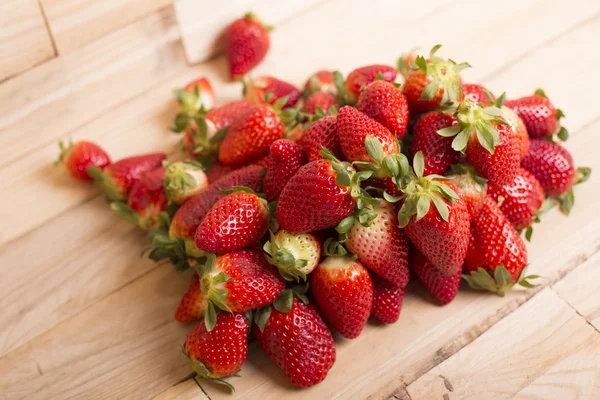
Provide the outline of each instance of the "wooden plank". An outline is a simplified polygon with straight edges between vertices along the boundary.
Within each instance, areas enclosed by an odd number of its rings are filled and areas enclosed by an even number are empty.
[[[207,60],[221,50],[220,39],[224,30],[230,22],[251,11],[257,15],[264,23],[276,26],[290,18],[298,15],[325,0],[291,0],[284,2],[276,0],[230,0],[226,7],[212,7],[210,0],[201,1],[195,0],[176,0],[174,5],[183,44],[188,62],[195,63]]]
[[[600,255],[598,255],[568,274],[565,278],[556,283],[553,288],[557,293],[580,313],[587,320],[600,331]],[[595,244],[600,248],[600,243]]]
[[[55,53],[50,35],[46,27],[43,15],[37,0],[4,0],[0,5],[0,82],[54,57]]]
[[[548,287],[473,342],[414,382],[407,389],[413,399],[506,399],[519,398],[592,399],[600,393],[600,334],[592,328],[565,302]],[[552,395],[539,397],[543,393]]]
[[[153,400],[210,400],[195,381],[194,379],[190,379],[183,382],[172,387],[168,390],[161,394],[153,398]]]
[[[39,0],[43,8],[59,54],[64,54],[79,48],[110,33],[138,20],[145,16],[172,4],[173,0],[137,0],[133,1],[109,0],[96,1],[92,0]]]

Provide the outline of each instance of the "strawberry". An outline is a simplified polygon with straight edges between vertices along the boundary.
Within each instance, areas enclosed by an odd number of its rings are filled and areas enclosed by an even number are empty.
[[[228,129],[219,152],[219,160],[222,164],[229,165],[241,165],[250,163],[268,155],[271,144],[276,140],[285,136],[285,130],[284,126],[276,112],[266,105],[258,104],[252,107],[238,117]]]
[[[348,250],[357,256],[359,261],[368,268],[397,287],[406,287],[409,280],[408,257],[408,241],[403,231],[398,227],[395,207],[386,201],[382,201],[373,208],[377,216],[369,226],[363,226],[358,219],[352,217],[346,223],[348,227],[346,231],[347,239],[345,243]],[[338,230],[344,232],[345,226],[340,226]]]
[[[285,98],[287,99],[281,108],[293,107],[299,100],[301,93],[295,86],[289,83],[270,76],[263,76],[249,80],[244,86],[243,94],[245,99],[250,103],[275,105],[276,101]]]
[[[212,109],[216,103],[215,94],[209,81],[205,78],[200,78],[189,83],[182,89],[176,89],[174,93],[180,106],[180,111],[175,117],[172,130],[175,132],[182,132],[192,124],[196,119],[204,114],[208,110]]]
[[[422,253],[415,249],[412,249],[410,266],[412,271],[429,292],[443,305],[450,303],[456,296],[460,286],[462,269],[458,269],[454,275],[448,276],[441,273]]]
[[[401,55],[397,61],[397,70],[405,79],[412,68],[411,66],[414,65],[417,55],[416,48],[406,53],[401,54]]]
[[[304,86],[304,92],[306,96],[317,91],[323,91],[332,94],[337,94],[337,90],[334,83],[334,79],[333,72],[326,70],[320,70],[308,78]]]
[[[451,127],[457,125],[459,121],[447,114],[440,112],[430,112],[420,117],[415,125],[413,129],[413,134],[412,153],[422,152],[425,162],[424,175],[438,174],[442,174],[454,163],[458,161],[460,153],[452,148],[452,138],[440,136],[437,132],[442,129]]]
[[[312,123],[305,131],[303,142],[307,152],[309,162],[318,160],[323,158],[320,153],[323,147],[329,150],[336,158],[341,159],[343,155],[340,145],[337,130],[337,118],[334,116],[327,116]]]
[[[483,108],[479,105],[469,100],[465,100],[456,107],[454,117],[458,119],[459,123],[447,128],[440,129],[437,133],[444,137],[454,137],[452,144],[453,149],[457,151],[466,152],[467,159],[477,172],[494,184],[503,185],[513,180],[517,173],[520,159],[519,143],[509,124],[501,118],[502,110],[495,105]]]
[[[435,109],[447,103],[456,103],[462,96],[462,88],[459,74],[464,69],[470,67],[468,63],[457,64],[453,61],[449,59],[445,60],[435,55],[442,45],[436,45],[430,52],[429,61],[422,56],[417,56],[415,60],[413,68],[408,73],[403,87],[403,91],[409,104],[411,114],[424,113]]]
[[[224,36],[224,41],[231,79],[236,79],[245,75],[263,60],[270,46],[269,32],[270,27],[264,25],[257,19],[255,15],[248,13],[242,18],[238,19],[233,22],[226,28]]]
[[[464,201],[456,194],[454,186],[448,182],[440,181],[438,175],[423,176],[424,164],[422,153],[417,153],[414,158],[414,173],[410,173],[406,179],[407,181],[402,189],[404,195],[395,197],[385,193],[386,200],[394,202],[399,201],[403,202],[398,214],[399,227],[403,228],[415,246],[434,263],[437,268],[446,276],[454,275],[462,267],[469,240],[469,216],[467,207]]]
[[[71,141],[66,147],[62,142],[59,142],[60,152],[59,158],[56,160],[55,165],[62,163],[69,174],[73,177],[80,180],[89,181],[94,179],[88,174],[87,169],[94,166],[101,170],[110,165],[111,161],[109,156],[104,150],[94,143],[87,141],[80,141],[73,144]]]
[[[302,113],[313,114],[317,114],[319,108],[324,114],[332,107],[336,106],[336,99],[329,93],[322,91],[316,91],[309,95],[305,100],[302,109]]]
[[[377,79],[380,79],[388,82],[392,82],[396,79],[397,71],[394,67],[386,65],[370,65],[364,67],[358,68],[354,70],[348,75],[344,85],[340,88],[338,87],[338,91],[342,94],[346,92],[346,96],[354,103],[360,94],[362,89]],[[340,86],[339,82],[341,77],[339,74],[334,72],[334,79],[337,79],[336,85]]]
[[[490,184],[488,188],[488,195],[498,202],[500,209],[517,230],[524,229],[530,226],[534,221],[535,215],[542,205],[545,198],[544,191],[541,184],[533,175],[521,167],[518,173],[513,181],[503,186],[498,186]]]
[[[564,117],[564,113],[553,105],[542,90],[538,88],[534,95],[520,98],[519,99],[506,101],[505,105],[516,113],[521,118],[525,125],[529,136],[536,139],[552,135],[558,132],[558,137],[564,140],[568,139],[568,132],[564,127],[560,127],[560,119]]]
[[[302,124],[296,124],[293,128],[289,129],[286,135],[286,138],[300,145],[304,146],[305,128],[306,127]]]
[[[525,287],[533,287],[529,280],[538,276],[525,276],[525,269],[527,262],[527,252],[525,244],[522,238],[502,212],[495,200],[488,196],[484,201],[482,209],[472,222],[471,231],[471,240],[465,261],[465,272],[470,275],[462,275],[472,288],[491,291],[501,294],[510,289],[517,283]]]
[[[316,384],[324,380],[335,361],[336,357],[335,345],[331,333],[320,315],[312,304],[306,304],[293,297],[289,308],[275,307],[267,307],[267,311],[256,317],[253,332],[258,342],[268,355],[295,386],[308,387]]]
[[[372,315],[383,323],[390,324],[395,323],[399,318],[406,289],[406,287],[398,287],[390,283],[384,279],[372,273],[371,275],[373,286],[373,296],[371,314]]]
[[[274,301],[285,288],[285,282],[260,253],[250,250],[241,250],[224,254],[215,258],[214,255],[207,255],[205,263],[196,267],[197,273],[193,275],[189,288],[183,297],[175,315],[176,320],[182,322],[190,322],[204,317],[207,330],[212,330],[216,322],[216,314],[219,309],[228,312],[240,313],[262,307]]]
[[[365,140],[368,135],[374,136],[383,147],[383,156],[398,153],[398,142],[392,133],[385,127],[367,115],[350,106],[344,106],[339,110],[337,118],[337,130],[341,148],[345,158],[349,161],[358,161],[371,162],[373,161],[368,153]]]
[[[530,145],[530,141],[528,133],[524,123],[518,115],[513,111],[509,108],[504,105],[501,107],[502,111],[502,116],[506,122],[510,125],[513,132],[517,139],[519,144],[519,148],[520,160],[522,160],[527,154]]]
[[[249,246],[261,238],[267,230],[268,224],[269,209],[265,200],[257,196],[252,190],[248,188],[250,192],[240,191],[225,196],[215,203],[198,226],[195,237],[196,246],[202,250],[215,253],[223,253],[241,249]]]
[[[218,162],[213,163],[210,167],[206,173],[209,184],[211,184],[223,177],[236,170],[241,168],[236,166],[224,165]]]
[[[161,167],[146,173],[134,183],[130,192],[127,204],[120,202],[112,202],[111,207],[118,215],[146,230],[154,230],[159,228],[164,225],[168,225],[168,217],[164,212],[168,203],[167,197],[163,183],[165,175],[165,169]]]
[[[491,103],[495,103],[496,100],[494,95],[484,87],[478,84],[462,84],[462,97],[464,100],[468,100],[474,103],[481,103],[482,105],[487,107]],[[488,93],[490,97],[488,99]]]
[[[183,347],[184,354],[190,359],[193,369],[200,377],[217,380],[234,374],[240,370],[247,356],[247,345],[248,321],[243,314],[230,314],[222,313],[218,315],[214,329],[209,332],[204,324],[198,324],[189,334]],[[230,384],[220,381],[232,389]]]
[[[171,201],[177,204],[181,205],[190,198],[205,190],[208,186],[208,179],[202,168],[202,164],[189,160],[180,162],[173,163],[168,166],[164,178],[164,185],[167,197]]]
[[[478,214],[483,204],[483,201],[486,195],[487,187],[485,180],[472,173],[468,169],[467,171],[461,170],[462,164],[456,164],[457,167],[453,166],[453,171],[458,172],[447,176],[448,181],[453,185],[461,198],[465,203],[471,220]]]
[[[358,110],[364,113],[387,128],[391,132],[399,139],[405,135],[409,119],[409,112],[407,100],[402,91],[393,84],[385,81],[377,80],[366,86],[359,96],[357,106]]]
[[[125,201],[135,182],[141,178],[145,173],[159,168],[166,157],[165,153],[155,153],[125,158],[111,164],[102,169],[96,166],[92,166],[87,169],[87,173],[94,179],[94,183],[98,184],[108,200],[115,201]]]
[[[366,325],[371,310],[373,298],[373,285],[368,271],[360,262],[348,257],[346,252],[340,244],[328,238],[324,245],[328,257],[320,263],[310,276],[310,283],[316,303],[328,322],[343,336],[350,339],[358,337]]]
[[[314,270],[320,261],[321,253],[321,242],[315,235],[308,233],[294,233],[283,230],[278,231],[274,236],[271,232],[270,241],[266,242],[263,248],[267,261],[278,268],[283,278],[289,281],[296,280],[301,280],[306,281],[306,276]]]
[[[302,166],[307,163],[307,157],[303,147],[287,139],[279,139],[271,144],[270,153],[269,164],[265,178],[264,187],[264,192],[268,201],[270,202],[278,200],[281,192],[289,180],[298,170]]]

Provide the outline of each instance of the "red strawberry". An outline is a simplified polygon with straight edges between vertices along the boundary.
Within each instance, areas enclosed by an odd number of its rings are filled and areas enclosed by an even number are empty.
[[[223,165],[217,161],[214,163],[206,173],[208,181],[211,184],[223,177],[240,168],[236,166]]]
[[[326,92],[322,91],[316,91],[308,96],[304,102],[302,109],[302,113],[313,114],[317,114],[319,107],[325,114],[332,107],[336,105],[336,99],[330,94]]]
[[[269,209],[267,203],[253,192],[240,191],[228,195],[218,200],[208,212],[198,227],[195,237],[196,246],[202,250],[215,253],[223,253],[241,249],[249,246],[261,238],[267,230],[268,224]]]
[[[183,106],[190,105],[194,105],[194,103],[199,106],[194,108],[198,110],[202,107],[206,110],[210,110],[215,106],[216,102],[215,94],[211,85],[207,78],[200,78],[187,84],[184,89],[185,92],[191,94],[197,94],[197,98],[195,102],[186,104]]]
[[[568,191],[573,184],[576,172],[571,154],[563,147],[559,144],[544,140],[538,139],[532,139],[529,151],[527,155],[522,161],[522,166],[537,178],[548,196],[559,196]]]
[[[70,142],[67,147],[61,142],[59,143],[60,151],[60,156],[54,164],[63,163],[68,173],[73,177],[77,179],[90,181],[94,179],[88,174],[87,169],[94,166],[101,170],[108,166],[111,162],[110,158],[104,150],[94,143],[87,141],[79,141],[74,144]]]
[[[244,98],[251,103],[273,105],[280,99],[287,98],[286,102],[283,104],[282,108],[292,107],[296,104],[300,97],[301,93],[295,86],[289,83],[270,76],[263,76],[249,80],[244,89]]]
[[[267,261],[278,268],[281,275],[288,281],[303,279],[305,281],[308,274],[314,270],[320,261],[321,253],[321,242],[316,236],[309,233],[293,233],[281,229],[275,235],[271,234],[270,242],[266,242],[263,248]]]
[[[262,24],[253,14],[249,13],[243,17],[231,23],[226,29],[224,37],[225,48],[229,65],[230,75],[232,79],[236,79],[245,75],[263,60],[270,46],[269,28]]]
[[[268,264],[262,254],[251,250],[241,250],[224,254],[214,259],[208,257],[205,265],[201,265],[197,269],[201,276],[195,273],[186,293],[183,297],[175,315],[176,320],[184,323],[205,317],[206,328],[212,329],[215,323],[214,316],[219,309],[229,312],[244,312],[264,306],[274,301],[285,288],[285,282],[272,266]]]
[[[164,185],[167,197],[171,201],[177,204],[181,205],[190,198],[205,190],[208,186],[208,180],[206,175],[202,168],[201,164],[193,161],[183,161],[170,164],[167,169],[164,178]]]
[[[307,163],[307,158],[306,153],[301,146],[287,139],[279,139],[272,144],[270,150],[269,166],[265,177],[264,190],[266,197],[269,202],[278,200],[281,192],[289,180],[298,170],[301,166]]]
[[[248,322],[244,314],[234,314],[222,313],[217,316],[217,321],[213,330],[207,331],[205,324],[199,324],[189,334],[184,346],[184,353],[192,363],[192,367],[199,376],[210,379],[217,379],[232,375],[239,371],[247,357],[247,342]]]
[[[320,153],[323,147],[329,150],[336,158],[341,159],[343,155],[340,145],[337,130],[337,118],[334,116],[327,116],[312,123],[305,131],[303,142],[306,149],[309,161],[315,161],[323,158]]]
[[[286,138],[298,144],[304,146],[305,128],[302,124],[296,124],[294,127],[287,131]]]
[[[397,61],[397,71],[401,74],[405,79],[412,68],[411,67],[414,63],[418,55],[416,52],[416,48],[406,53],[401,54],[401,55]]]
[[[269,107],[263,104],[259,104],[254,106],[241,115],[232,124],[226,134],[219,152],[219,161],[226,165],[242,165],[250,163],[268,155],[271,144],[276,140],[285,136],[285,128],[278,115]]]
[[[195,122],[196,118],[200,117],[208,110],[212,109],[215,105],[216,101],[214,92],[210,83],[206,78],[201,78],[187,84],[184,89],[177,89],[174,93],[180,105],[180,111],[175,117],[172,130],[175,132],[182,132],[193,125],[195,128]]]
[[[516,137],[518,141],[519,145],[519,149],[520,159],[521,160],[526,156],[529,149],[530,143],[529,135],[525,126],[522,120],[516,113],[506,106],[501,106],[503,116],[506,122],[511,126],[513,133]]]
[[[486,106],[490,105],[490,100],[487,95],[486,92],[490,95],[493,104],[496,100],[494,95],[484,87],[478,84],[462,84],[462,99],[469,100],[474,103],[480,103]]]
[[[111,208],[118,214],[124,218],[146,230],[154,230],[159,228],[163,225],[168,224],[163,213],[168,203],[167,197],[163,183],[165,173],[165,169],[161,167],[153,171],[145,173],[141,178],[134,183],[130,192],[127,204],[120,202],[115,202],[111,203]]]
[[[386,201],[382,201],[373,208],[377,216],[369,226],[363,226],[357,219],[353,218],[348,222],[354,220],[354,224],[348,224],[346,247],[349,251],[357,256],[359,261],[371,270],[397,287],[405,287],[409,280],[408,257],[408,241],[403,231],[398,227],[395,207]],[[345,227],[338,228],[343,232]]]
[[[245,100],[239,100],[231,102],[219,107],[210,110],[203,116],[206,120],[210,121],[214,124],[217,131],[231,125],[238,116],[253,106],[252,103]]]
[[[406,289],[406,287],[398,287],[390,283],[384,279],[372,273],[371,275],[373,286],[373,298],[371,312],[373,316],[382,322],[387,324],[391,324],[397,321],[400,315],[402,304]]]
[[[345,89],[350,96],[355,99],[359,96],[362,89],[379,78],[388,82],[393,82],[396,78],[397,74],[397,70],[393,67],[386,65],[371,65],[363,67],[354,70],[348,75],[345,84]]]
[[[429,60],[425,60],[424,56],[418,56],[415,60],[416,67],[408,72],[404,85],[403,90],[409,105],[411,113],[422,113],[431,111],[449,102],[455,103],[462,97],[462,90],[459,73],[470,66],[466,63],[457,64],[451,60],[445,60],[435,55],[442,45],[436,45],[430,52]]]
[[[379,142],[383,148],[383,156],[398,153],[398,142],[392,133],[382,125],[367,115],[350,106],[344,106],[339,111],[337,118],[337,129],[342,151],[348,161],[355,161],[374,162],[367,151],[365,140],[368,135],[374,136]]]
[[[568,133],[565,128],[561,128],[559,121],[564,115],[561,110],[557,110],[546,96],[542,90],[538,89],[534,95],[524,97],[519,99],[506,101],[505,105],[516,113],[523,121],[531,138],[540,138],[554,134],[560,129],[559,136],[563,140],[568,137]]]
[[[412,253],[410,265],[413,272],[430,293],[443,305],[450,303],[454,299],[458,292],[460,286],[462,269],[458,269],[454,275],[448,276],[443,274],[421,253],[415,249]]]
[[[95,183],[99,185],[107,198],[112,201],[119,201],[126,200],[129,193],[135,182],[140,179],[142,175],[161,166],[163,161],[167,156],[163,153],[154,153],[126,158],[109,165],[103,169],[93,166],[87,169],[88,174],[93,178]]]
[[[409,119],[409,112],[407,100],[402,92],[393,84],[385,81],[377,80],[364,88],[359,97],[357,105],[358,110],[366,114],[384,126],[399,139],[405,135]]]
[[[335,345],[331,333],[322,318],[312,304],[307,305],[294,297],[289,312],[279,312],[276,308],[269,308],[270,312],[268,319],[262,327],[257,324],[262,318],[256,317],[253,333],[260,345],[294,385],[302,387],[307,387],[317,384],[325,379],[336,358]]]
[[[368,271],[361,263],[346,256],[327,256],[310,275],[310,283],[316,303],[328,322],[343,336],[351,339],[359,336],[366,324],[371,311],[373,296],[373,286]]]
[[[466,205],[471,220],[478,214],[483,204],[484,199],[486,195],[487,186],[484,180],[467,172],[461,171],[461,173],[447,176],[449,182],[454,186],[457,192]]]
[[[471,231],[472,240],[471,240],[465,261],[465,272],[471,274],[464,276],[471,287],[496,292],[501,294],[510,289],[517,283],[529,288],[533,286],[526,280],[535,278],[536,276],[525,277],[524,273],[527,262],[527,252],[525,244],[522,238],[502,212],[495,200],[488,196],[485,200],[481,211],[472,222]]]
[[[443,174],[450,166],[458,161],[460,153],[452,148],[452,138],[440,136],[437,132],[442,129],[451,127],[456,125],[458,121],[450,115],[440,112],[430,112],[420,117],[415,125],[413,129],[413,136],[412,151],[413,155],[420,151],[424,155],[425,165],[424,175],[439,174]]]
[[[308,78],[304,86],[304,93],[309,94],[318,91],[322,91],[334,94],[336,94],[337,90],[334,83],[334,79],[333,72],[326,70],[322,70],[317,72]]]
[[[518,173],[513,181],[501,187],[490,184],[488,188],[488,195],[497,201],[503,213],[516,229],[523,229],[529,227],[534,221],[535,215],[545,200],[544,191],[541,184],[533,175],[521,167]]]

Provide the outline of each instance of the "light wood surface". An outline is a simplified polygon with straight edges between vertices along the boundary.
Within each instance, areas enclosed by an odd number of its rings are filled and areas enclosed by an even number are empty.
[[[590,212],[599,197],[600,174],[595,173],[589,182],[576,189],[577,204],[569,218],[552,210],[536,228],[529,247],[531,271],[544,276],[542,288],[514,291],[503,298],[465,290],[447,307],[438,307],[417,283],[410,286],[400,321],[391,327],[371,323],[357,340],[338,339],[338,360],[325,382],[308,390],[292,389],[274,365],[253,343],[240,377],[230,379],[238,390],[232,397],[200,379],[204,393],[190,377],[191,369],[178,348],[193,325],[178,324],[172,316],[190,276],[175,274],[169,265],[156,265],[138,256],[145,243],[144,234],[113,216],[93,188],[74,182],[50,165],[57,152],[56,140],[87,138],[103,144],[115,159],[137,153],[161,150],[174,154],[178,139],[167,130],[176,108],[170,91],[197,76],[208,76],[221,103],[240,97],[240,85],[227,82],[223,57],[195,66],[187,66],[173,10],[168,7],[0,84],[0,242],[0,398],[64,399],[181,398],[217,399],[322,398],[406,398],[431,369],[466,353],[499,357],[492,342],[482,347],[479,340],[501,328],[524,307],[555,315],[560,324],[547,323],[562,337],[583,324],[589,328],[575,335],[598,341],[600,336],[572,308],[597,325],[597,286],[594,280],[600,245],[600,222]],[[490,7],[483,2],[435,0],[417,9],[407,2],[322,0],[281,22],[272,36],[272,52],[254,74],[272,74],[300,85],[315,70],[326,67],[348,70],[369,63],[394,63],[398,54],[418,45],[426,49],[439,42],[445,44],[440,53],[473,64],[464,79],[483,83],[497,94],[506,89],[511,97],[529,93],[541,85],[565,111],[572,136],[567,145],[578,163],[600,171],[600,160],[592,149],[599,145],[600,113],[593,98],[600,85],[593,72],[600,61],[600,51],[589,42],[600,34],[600,4],[591,0],[569,3],[558,0],[511,0]],[[571,373],[579,382],[595,373],[579,372],[579,366],[594,365],[575,345],[568,345],[556,355],[550,369],[533,371],[525,386],[521,377],[508,378],[500,390],[526,398],[545,398],[554,382],[567,382]],[[545,342],[533,347],[530,354],[548,353]],[[271,2],[255,0],[253,11]],[[486,376],[474,374],[479,380],[468,385],[484,384]],[[544,323],[529,328],[532,336]],[[460,399],[458,388],[449,399]],[[576,385],[584,391],[594,386]],[[540,304],[539,299],[547,299],[550,305]]]
[[[3,0],[0,4],[0,83],[10,77],[52,58],[55,54],[51,38],[46,27],[43,14],[37,0]]]

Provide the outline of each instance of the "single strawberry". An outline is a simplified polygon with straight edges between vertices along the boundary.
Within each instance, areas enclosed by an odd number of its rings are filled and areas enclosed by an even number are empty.
[[[306,304],[294,297],[288,309],[279,306],[262,308],[255,319],[253,333],[259,344],[293,384],[302,387],[308,387],[316,384],[324,380],[335,361],[336,357],[335,345],[331,333],[315,307],[311,304]]]
[[[168,225],[168,217],[165,212],[168,202],[163,182],[165,175],[165,170],[162,166],[153,171],[145,173],[141,178],[134,183],[130,192],[127,204],[123,202],[112,202],[111,207],[118,215],[146,230],[155,230]]]
[[[530,143],[530,139],[526,128],[524,123],[518,115],[513,111],[509,108],[504,105],[501,107],[502,111],[502,116],[506,122],[510,125],[513,132],[517,139],[519,144],[520,161],[526,156],[529,149]]]
[[[206,111],[212,109],[216,103],[215,94],[209,81],[205,78],[200,78],[189,83],[182,89],[176,89],[174,93],[180,106],[180,110],[174,120],[172,130],[175,132],[182,132],[188,128],[197,118],[202,116]]]
[[[206,174],[209,184],[211,184],[223,177],[240,168],[240,167],[228,165],[223,165],[217,161],[211,165]]]
[[[385,127],[367,115],[350,106],[344,106],[339,110],[337,118],[337,130],[341,148],[345,158],[349,161],[355,161],[374,162],[368,152],[365,142],[367,136],[371,135],[381,144],[384,157],[393,154],[397,154],[399,149],[397,140],[391,132]]]
[[[302,108],[302,112],[308,114],[316,114],[320,109],[324,114],[329,110],[336,105],[336,100],[334,96],[329,93],[322,91],[316,91],[309,95],[305,100]]]
[[[269,164],[265,178],[264,187],[264,192],[268,201],[270,202],[278,200],[281,193],[286,184],[289,180],[298,170],[302,166],[307,163],[307,158],[306,153],[303,147],[287,139],[279,139],[271,144],[270,153]]]
[[[369,226],[363,226],[357,218],[352,217],[337,229],[347,235],[346,246],[349,251],[357,256],[361,263],[375,273],[397,287],[405,287],[409,280],[408,257],[408,241],[404,232],[398,227],[395,207],[390,202],[382,201],[373,208],[377,216]]]
[[[364,113],[387,128],[391,132],[395,135],[397,139],[401,139],[405,135],[409,119],[409,110],[406,98],[400,89],[393,84],[385,81],[377,80],[367,85],[360,94],[357,105],[358,110]]]
[[[244,84],[243,94],[244,98],[249,102],[257,104],[265,104],[274,105],[276,101],[285,98],[286,100],[282,107],[283,108],[293,107],[298,101],[301,95],[300,90],[291,84],[271,76],[260,76],[262,77],[253,78]]]
[[[277,267],[283,278],[289,281],[295,280],[299,282],[301,280],[306,281],[306,276],[314,270],[320,261],[321,255],[321,242],[315,235],[308,233],[293,233],[281,229],[274,235],[271,233],[270,241],[266,242],[263,248],[265,252],[265,257],[269,263]]]
[[[266,201],[255,194],[252,190],[249,191],[240,191],[229,194],[217,201],[207,213],[197,229],[195,237],[196,246],[202,250],[215,253],[223,253],[241,249],[249,246],[258,240],[266,233],[268,226],[269,209]]]
[[[510,100],[506,101],[505,105],[516,113],[523,121],[531,138],[540,138],[558,133],[559,138],[565,141],[568,137],[568,132],[565,128],[560,126],[560,119],[565,116],[561,110],[556,108],[546,96],[542,89],[537,89],[534,95],[524,97],[514,100]]]
[[[285,133],[284,126],[276,112],[269,107],[263,104],[257,104],[238,117],[229,128],[222,143],[219,153],[219,160],[222,164],[229,165],[243,165],[256,161],[265,156],[268,155],[271,144],[276,140],[284,137]]]
[[[123,201],[127,199],[128,195],[134,184],[138,180],[147,172],[154,170],[160,167],[167,156],[163,153],[155,153],[125,158],[111,164],[102,169],[96,166],[87,167],[87,173],[93,178],[95,183],[101,188],[108,200],[113,201]]]
[[[75,143],[70,142],[67,146],[59,141],[60,152],[59,157],[56,161],[55,165],[62,163],[69,174],[73,177],[80,180],[89,181],[94,179],[88,174],[87,169],[91,167],[96,167],[101,170],[110,165],[111,161],[109,156],[104,150],[94,143],[87,141],[79,141]]]
[[[183,297],[175,315],[176,320],[182,322],[190,322],[204,317],[207,329],[211,330],[215,326],[218,309],[228,312],[240,313],[262,307],[274,301],[285,288],[285,282],[259,252],[248,250],[241,250],[224,254],[215,258],[214,255],[207,255],[204,262],[196,267],[197,274],[193,275],[189,288]]]
[[[244,76],[263,60],[270,46],[269,32],[270,27],[264,25],[257,19],[255,15],[248,13],[242,18],[238,19],[233,22],[226,28],[224,36],[224,41],[231,79],[236,79]]]
[[[456,164],[452,166],[452,174],[447,175],[448,182],[452,184],[461,198],[465,203],[471,220],[478,214],[482,206],[487,190],[487,185],[485,180],[473,173],[468,169],[462,169],[467,167],[462,164]]]
[[[306,129],[304,136],[303,143],[306,149],[309,161],[312,162],[323,158],[320,153],[323,148],[328,149],[336,158],[341,159],[343,155],[340,145],[339,138],[337,132],[337,117],[333,116],[327,116],[314,122]]]
[[[459,123],[458,121],[450,115],[440,112],[430,112],[420,117],[417,121],[413,129],[413,135],[412,150],[413,156],[418,152],[422,152],[425,164],[424,175],[439,174],[443,174],[450,166],[458,161],[460,153],[452,148],[452,138],[442,136],[437,133],[439,130],[452,127]]]
[[[500,209],[517,230],[528,228],[534,222],[535,216],[545,199],[544,191],[541,184],[533,175],[521,167],[518,173],[513,181],[503,186],[497,186],[490,184],[488,188],[488,195],[498,202]]]
[[[350,257],[340,244],[328,238],[324,245],[326,257],[310,275],[310,283],[316,303],[328,322],[343,336],[350,339],[358,337],[364,328],[366,324],[371,311],[373,298],[373,285],[367,269],[359,262]]]
[[[478,84],[462,84],[462,97],[464,100],[468,100],[474,103],[481,103],[484,107],[490,105],[490,100],[492,104],[496,101],[495,96],[488,90],[484,87]]]
[[[373,296],[371,314],[380,321],[387,324],[395,323],[399,318],[406,289],[406,287],[399,287],[378,276],[375,274],[371,274],[373,286]]]
[[[443,305],[450,303],[456,296],[459,290],[461,279],[461,275],[462,269],[458,269],[454,275],[448,276],[441,273],[422,253],[415,249],[411,249],[411,257],[410,266],[412,271],[429,292]]]
[[[413,68],[408,73],[403,87],[403,91],[409,104],[411,114],[415,114],[428,112],[448,103],[455,103],[461,99],[462,95],[462,88],[459,74],[464,69],[470,67],[468,63],[457,64],[453,61],[449,59],[445,60],[435,55],[442,45],[436,45],[430,52],[428,61],[422,56],[417,56],[415,60]]]
[[[247,318],[242,314],[234,314],[222,313],[217,316],[217,320],[214,329],[208,332],[204,323],[198,324],[189,334],[183,347],[184,354],[191,360],[193,370],[201,377],[218,380],[233,390],[233,386],[219,379],[234,374],[240,370],[247,356],[247,335],[249,327]]]
[[[170,201],[180,205],[192,197],[205,190],[208,186],[208,180],[201,164],[190,160],[178,162],[168,165],[164,178],[164,186],[167,197]]]
[[[386,65],[369,65],[353,70],[347,77],[343,87],[337,89],[341,93],[346,93],[354,103],[360,94],[362,89],[371,83],[378,79],[389,82],[392,82],[396,79],[397,71],[394,67]],[[338,79],[336,86],[339,86],[339,74],[334,72],[334,79]]]
[[[482,209],[472,222],[471,229],[471,240],[465,261],[465,279],[472,288],[491,291],[501,294],[510,289],[517,283],[526,287],[534,286],[528,281],[538,276],[525,276],[525,269],[527,262],[527,249],[522,238],[502,212],[496,201],[488,196],[485,200]]]

